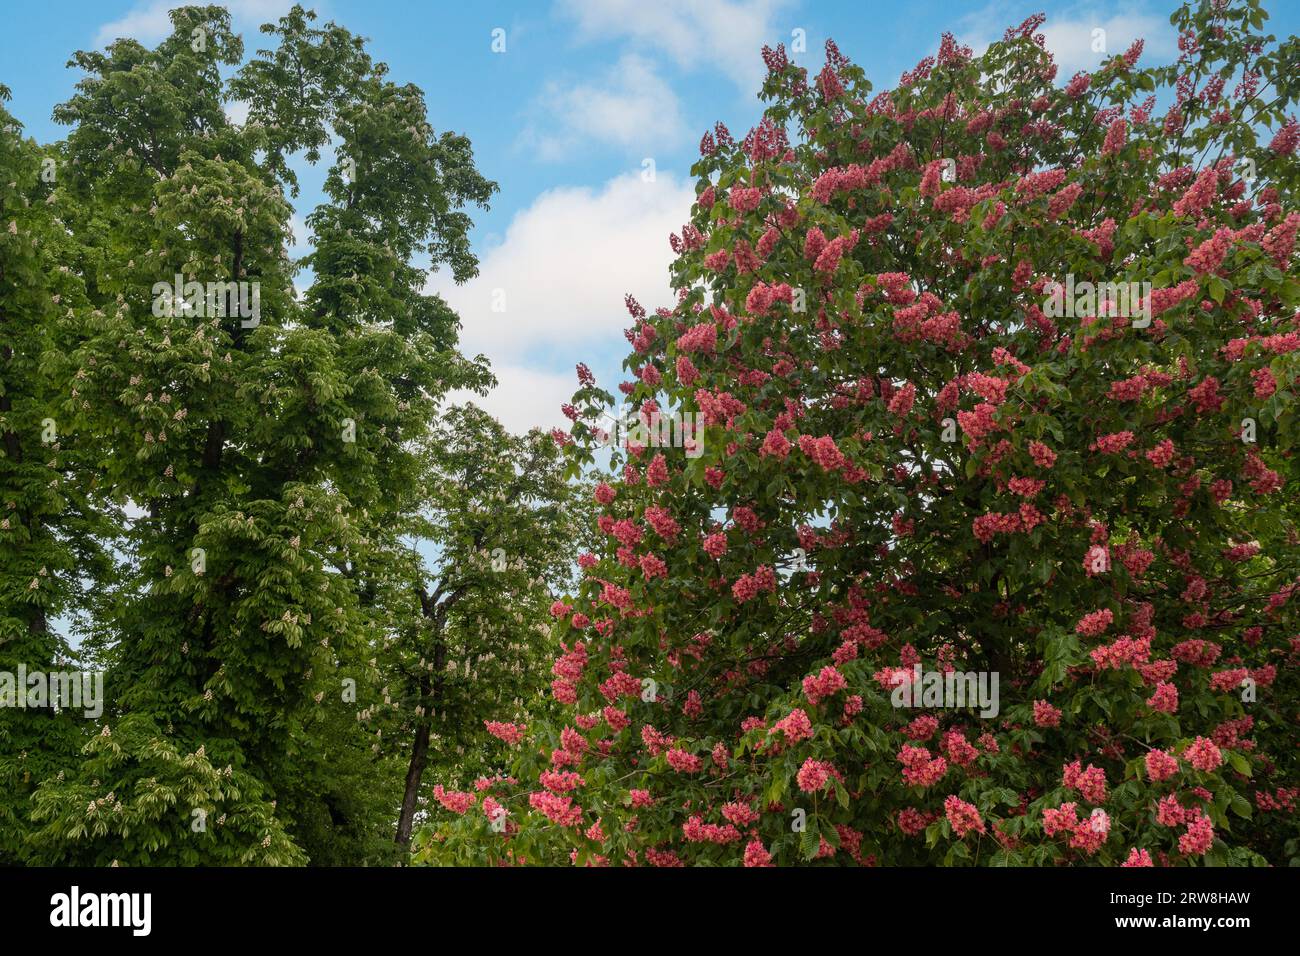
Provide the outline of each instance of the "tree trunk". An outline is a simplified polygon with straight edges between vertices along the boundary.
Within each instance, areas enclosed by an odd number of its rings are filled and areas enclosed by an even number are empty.
[[[430,717],[426,716],[421,722],[417,730],[405,784],[404,794],[395,839],[396,844],[403,848],[409,848],[411,839],[413,822],[422,776],[426,764],[430,733]]]
[[[417,729],[407,774],[403,799],[395,840],[400,847],[407,848],[410,844],[412,827],[423,773],[426,765],[431,725],[435,709],[441,698],[447,654],[442,631],[449,608],[459,599],[459,592],[455,592],[441,603],[437,600],[441,587],[431,597],[423,586],[417,585],[416,592],[424,616],[431,621],[434,635],[432,658],[434,679],[422,674],[419,682],[420,702],[429,708]]]

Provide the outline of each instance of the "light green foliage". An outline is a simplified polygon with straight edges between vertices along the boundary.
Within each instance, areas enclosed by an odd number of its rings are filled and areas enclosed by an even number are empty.
[[[537,433],[517,439],[475,408],[446,409],[451,390],[483,391],[494,382],[484,360],[457,352],[459,319],[440,298],[424,294],[428,263],[463,281],[475,274],[468,210],[485,207],[497,187],[478,173],[466,138],[432,130],[420,89],[393,84],[351,33],[298,8],[262,32],[273,48],[249,56],[220,6],[173,9],[173,32],[152,50],[129,38],[71,59],[86,74],[55,114],[69,136],[44,152],[9,129],[0,135],[0,209],[18,232],[0,234],[0,337],[4,345],[0,528],[0,666],[46,667],[68,648],[48,627],[50,616],[78,611],[91,623],[81,651],[105,670],[106,711],[98,721],[48,711],[0,715],[0,862],[166,864],[392,863],[402,857],[393,837],[413,728],[438,712],[438,759],[479,745],[483,686],[469,687],[414,666],[420,655],[500,664],[480,672],[500,700],[531,699],[545,575],[571,559],[557,451]],[[314,251],[299,264],[289,258],[295,160],[330,163],[323,204],[306,216]],[[476,570],[475,546],[512,548],[521,566],[499,577]],[[237,126],[224,111],[233,98],[248,103],[248,121]],[[60,442],[42,448],[41,420],[55,418]],[[57,180],[39,181],[42,156],[57,158]],[[435,571],[420,566],[415,539],[438,556]],[[436,630],[420,601],[437,591]],[[293,279],[305,266],[310,282],[299,296]],[[475,519],[474,505],[493,509],[491,522]]]

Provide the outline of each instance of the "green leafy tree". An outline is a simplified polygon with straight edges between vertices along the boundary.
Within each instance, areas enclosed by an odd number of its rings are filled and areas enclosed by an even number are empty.
[[[421,448],[445,392],[490,383],[485,364],[456,352],[457,318],[440,299],[423,294],[422,259],[463,279],[474,273],[465,206],[484,206],[495,187],[477,173],[464,137],[433,134],[419,89],[393,85],[348,32],[298,9],[264,31],[279,43],[223,79],[243,59],[243,45],[219,6],[171,10],[172,34],[151,50],[128,38],[71,60],[87,74],[55,116],[72,127],[66,142],[69,227],[81,244],[73,271],[84,278],[89,307],[51,367],[77,391],[64,393],[57,408],[93,453],[99,491],[111,504],[139,512],[126,530],[125,561],[103,580],[113,597],[95,648],[107,662],[111,707],[81,764],[43,783],[35,797],[37,857],[45,862],[263,864],[379,861],[375,831],[392,818],[391,790],[366,791],[387,776],[388,757],[375,753],[348,697],[377,691],[385,613],[367,589],[370,561],[383,561],[395,535],[394,504],[422,473]],[[315,239],[309,289],[298,299],[288,252],[293,156],[315,162],[332,132],[342,143],[326,182],[327,202],[307,217]],[[236,95],[249,103],[249,122],[232,125],[222,106]]]
[[[398,574],[393,612],[399,636],[390,659],[390,694],[404,703],[396,733],[409,743],[409,757],[396,834],[397,844],[408,846],[420,807],[427,802],[422,789],[429,768],[435,781],[484,776],[504,769],[497,740],[487,731],[488,721],[526,724],[544,703],[547,607],[571,577],[583,532],[584,496],[579,484],[565,480],[563,459],[549,437],[537,430],[515,437],[483,411],[469,405],[449,409],[423,449],[424,479],[413,499],[406,533],[423,544],[424,554],[408,552],[404,578]]]
[[[23,137],[18,122],[4,107],[9,90],[0,88],[0,654],[0,670],[16,682],[21,668],[27,673],[69,672],[76,661],[67,641],[59,634],[55,619],[87,608],[92,603],[87,582],[107,567],[102,544],[108,539],[109,515],[94,502],[87,455],[68,418],[55,412],[59,386],[42,364],[63,339],[68,318],[88,312],[82,280],[67,266],[76,243],[62,226],[63,203],[57,188],[60,157]],[[14,864],[27,858],[22,838],[30,826],[30,798],[40,780],[64,767],[83,743],[84,713],[42,705],[28,709],[16,705],[28,686],[10,687],[0,712],[0,863]]]

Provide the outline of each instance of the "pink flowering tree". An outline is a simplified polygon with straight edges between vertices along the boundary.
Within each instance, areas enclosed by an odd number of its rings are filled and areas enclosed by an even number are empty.
[[[721,124],[701,142],[696,201],[674,245],[677,301],[650,314],[633,301],[623,399],[643,415],[701,414],[680,445],[629,432],[596,490],[603,547],[582,556],[583,585],[555,607],[554,721],[500,737],[501,781],[480,789],[445,780],[440,815],[415,846],[416,861],[670,865],[867,864],[1114,865],[1284,864],[1297,853],[1294,709],[1300,618],[1296,435],[1300,284],[1295,275],[1298,43],[1265,36],[1258,2],[1186,6],[1174,16],[1181,53],[1173,65],[1144,68],[1141,41],[1091,74],[1060,78],[1032,17],[976,58],[946,34],[937,53],[879,94],[832,43],[816,76],[766,48],[765,118],[739,142]],[[581,366],[571,432],[556,434],[577,469],[604,469],[600,417],[614,401]],[[991,699],[956,701],[946,686],[986,678]],[[920,692],[936,674],[943,693]]]

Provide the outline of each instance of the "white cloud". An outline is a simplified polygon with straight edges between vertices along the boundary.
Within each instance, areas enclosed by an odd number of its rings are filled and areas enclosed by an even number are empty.
[[[1143,57],[1146,65],[1154,61],[1150,57],[1165,57],[1176,49],[1176,37],[1167,19],[1149,14],[1121,14],[1107,17],[1091,17],[1084,15],[1054,22],[1049,18],[1042,28],[1048,49],[1053,53],[1060,68],[1058,76],[1065,79],[1079,71],[1095,69],[1105,59],[1123,52],[1138,38],[1146,41]],[[1095,52],[1093,45],[1104,45],[1104,49]],[[1094,35],[1097,29],[1105,32]]]
[[[532,117],[521,137],[521,145],[537,150],[539,157],[549,161],[564,159],[594,140],[648,156],[677,146],[684,138],[686,128],[676,95],[658,74],[650,60],[628,53],[597,82],[566,86],[557,82],[549,83],[534,104]]]
[[[146,6],[136,7],[118,20],[107,23],[100,27],[95,40],[96,47],[106,45],[118,38],[131,37],[143,42],[155,42],[168,34],[172,27],[167,13],[173,4],[165,2],[155,2]]]
[[[234,125],[241,126],[246,125],[251,107],[248,102],[240,100],[234,100],[224,105],[224,111],[227,117],[228,121]]]
[[[154,43],[170,35],[172,28],[168,14],[170,10],[187,4],[173,0],[151,0],[137,5],[122,17],[101,26],[97,32],[95,42],[96,46],[104,46],[119,38],[128,37],[144,43]],[[291,8],[296,0],[225,0],[224,6],[230,11],[235,30],[251,29],[284,16]]]
[[[626,38],[669,55],[684,69],[713,64],[733,79],[745,93],[757,93],[764,71],[759,52],[764,43],[790,42],[790,27],[777,27],[773,18],[777,11],[788,4],[785,0],[580,0],[557,0],[557,10],[577,22],[582,40]]]
[[[569,401],[578,385],[573,373],[563,374],[515,365],[500,365],[493,368],[499,384],[484,397],[468,391],[455,391],[448,396],[448,402],[459,404],[469,401],[491,414],[510,432],[521,434],[534,427],[540,427],[548,431],[556,426],[567,432],[572,424],[560,411],[561,405]]]
[[[489,407],[508,423],[557,424],[558,404],[569,399],[574,389],[573,366],[578,360],[598,364],[601,355],[626,350],[622,330],[631,324],[622,299],[630,292],[649,310],[674,303],[667,268],[673,256],[667,238],[687,220],[694,195],[693,186],[660,169],[654,183],[643,182],[639,170],[616,178],[598,188],[562,187],[546,191],[514,216],[500,242],[481,254],[480,275],[459,287],[443,272],[430,277],[427,290],[442,295],[462,318],[461,348],[468,354],[486,354],[501,384]],[[494,296],[504,296],[505,312],[493,311]]]
[[[501,242],[481,255],[480,276],[458,287],[444,272],[430,278],[429,289],[443,296],[463,319],[463,348],[515,357],[535,347],[621,341],[621,329],[631,323],[622,306],[624,293],[634,294],[646,305],[671,304],[667,268],[673,256],[667,238],[688,219],[694,188],[661,169],[655,182],[645,183],[637,171],[613,179],[597,190],[587,187],[560,187],[546,191],[514,216]],[[504,311],[493,311],[494,296],[504,296]]]
[[[307,225],[303,216],[294,210],[289,217],[289,227],[292,234],[292,240],[287,246],[290,257],[295,260],[301,259],[315,251],[312,231]]]
[[[1044,35],[1047,48],[1053,55],[1058,66],[1058,82],[1066,82],[1076,71],[1096,69],[1105,59],[1123,52],[1137,39],[1146,40],[1141,64],[1146,65],[1176,54],[1176,34],[1165,16],[1146,12],[1133,4],[1125,4],[1123,13],[1112,13],[1096,4],[1083,4],[1049,17],[1039,31]],[[1024,19],[1023,12],[1005,2],[994,2],[962,19],[956,33],[961,41],[972,46],[977,56],[1008,28],[1016,26]]]

